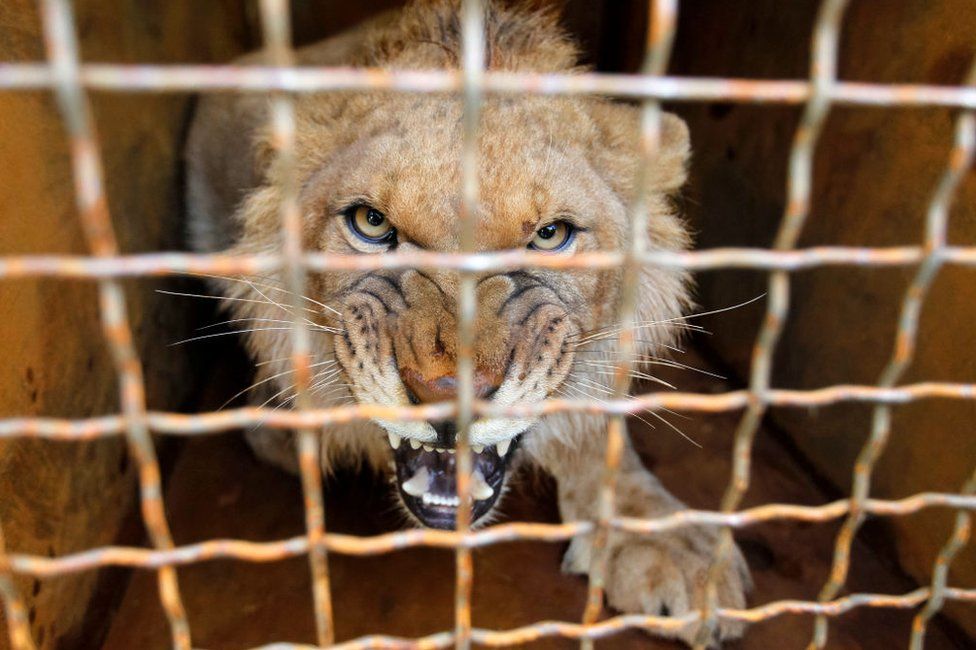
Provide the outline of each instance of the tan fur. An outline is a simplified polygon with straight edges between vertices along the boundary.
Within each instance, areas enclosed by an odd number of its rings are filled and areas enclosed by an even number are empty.
[[[352,236],[339,212],[353,202],[365,202],[386,214],[400,234],[399,252],[418,250],[457,251],[462,107],[456,97],[343,91],[300,96],[296,101],[298,172],[306,248],[337,253],[381,254]],[[573,244],[576,251],[620,250],[628,246],[628,206],[636,193],[637,109],[598,98],[552,97],[490,97],[484,104],[480,134],[480,197],[477,234],[478,250],[523,248],[539,227],[568,214],[585,228]],[[312,385],[317,405],[356,402],[407,405],[402,373],[434,378],[453,373],[457,341],[457,274],[451,271],[317,273],[309,278],[307,310],[301,312],[311,325],[321,386]],[[502,404],[539,401],[559,393],[575,397],[609,386],[609,376],[581,360],[574,343],[582,333],[614,326],[622,273],[616,270],[529,271],[484,275],[478,287],[479,316],[475,360],[480,373],[505,378],[492,400]],[[190,232],[195,248],[257,254],[277,249],[282,172],[271,153],[265,98],[212,96],[201,101],[187,147]],[[708,561],[714,530],[686,529],[649,538],[613,537],[606,595],[610,604],[626,611],[681,614],[694,605]],[[299,52],[303,64],[376,66],[393,69],[457,67],[460,49],[456,1],[438,0],[416,4]],[[560,513],[567,520],[594,518],[605,436],[605,420],[595,416],[561,415],[542,419],[478,421],[470,430],[473,444],[491,445],[527,430],[519,460],[540,465],[558,480]],[[486,17],[489,67],[498,70],[574,71],[578,54],[551,14],[492,5]],[[661,147],[648,178],[649,239],[653,248],[678,251],[689,244],[686,228],[673,212],[668,198],[683,185],[690,142],[683,121],[665,114]],[[689,303],[687,277],[682,272],[647,268],[640,278],[638,321],[658,324],[640,330],[641,353],[658,354],[676,337],[675,323]],[[324,471],[340,461],[364,461],[383,468],[391,452],[381,429],[430,443],[435,433],[428,423],[374,422],[337,427],[323,433]],[[266,328],[289,317],[280,276],[262,279],[218,281],[217,286],[232,300],[227,308],[249,328]],[[285,404],[290,396],[289,331],[267,329],[248,334],[248,347],[261,369],[254,403]],[[617,501],[619,512],[634,516],[657,516],[683,507],[644,468],[627,445]],[[294,470],[294,455],[286,433],[259,430],[248,435],[259,455]],[[723,605],[742,607],[749,576],[738,551],[719,585]],[[614,359],[615,338],[611,336],[580,347],[584,361]],[[590,554],[587,539],[577,539],[567,553],[566,570],[587,572]],[[738,635],[740,626],[722,625],[722,638]]]

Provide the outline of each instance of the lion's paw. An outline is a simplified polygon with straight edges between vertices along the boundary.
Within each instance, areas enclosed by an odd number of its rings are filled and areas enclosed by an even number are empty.
[[[609,559],[606,571],[606,598],[609,605],[620,612],[680,617],[695,609],[702,600],[706,579],[712,560],[717,536],[713,531],[700,528],[688,528],[683,530],[642,538],[629,537],[611,542]],[[736,546],[733,551],[717,585],[718,602],[721,607],[744,608],[746,601],[745,594],[752,586],[746,562]],[[574,538],[563,560],[563,571],[582,574],[588,570],[591,553],[588,539]],[[741,622],[722,620],[716,629],[712,644],[740,637],[745,629]],[[689,627],[679,632],[660,632],[662,636],[677,638],[690,645],[695,641],[696,627]]]

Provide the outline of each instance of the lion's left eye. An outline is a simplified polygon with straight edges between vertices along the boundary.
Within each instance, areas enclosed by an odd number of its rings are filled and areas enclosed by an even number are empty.
[[[570,223],[566,221],[556,221],[537,230],[534,239],[527,245],[531,249],[547,252],[555,252],[563,249],[570,244],[576,234],[576,228]]]
[[[395,229],[383,213],[367,205],[358,205],[347,213],[347,222],[351,230],[362,239],[369,243],[388,243],[394,238],[396,233]]]

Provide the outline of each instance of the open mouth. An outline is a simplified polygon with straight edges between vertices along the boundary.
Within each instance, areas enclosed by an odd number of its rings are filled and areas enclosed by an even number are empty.
[[[409,511],[425,526],[442,529],[455,529],[456,515],[460,503],[457,494],[456,465],[456,449],[436,447],[411,439],[401,441],[390,435],[390,441],[394,449],[397,483],[400,494]],[[473,446],[473,459],[470,492],[472,502],[471,521],[476,522],[492,509],[503,487],[507,466],[518,444],[520,435],[512,439],[489,447]]]

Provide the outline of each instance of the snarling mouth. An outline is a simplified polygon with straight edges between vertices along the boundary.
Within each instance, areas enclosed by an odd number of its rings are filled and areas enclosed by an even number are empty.
[[[391,434],[390,439],[394,447],[397,486],[404,504],[423,525],[433,528],[452,529],[456,528],[456,514],[460,503],[457,493],[456,467],[457,457],[455,448],[440,448],[422,444],[413,439],[398,441]],[[492,509],[504,485],[506,469],[521,436],[486,448],[474,445],[470,490],[471,502],[471,522],[475,523]]]

